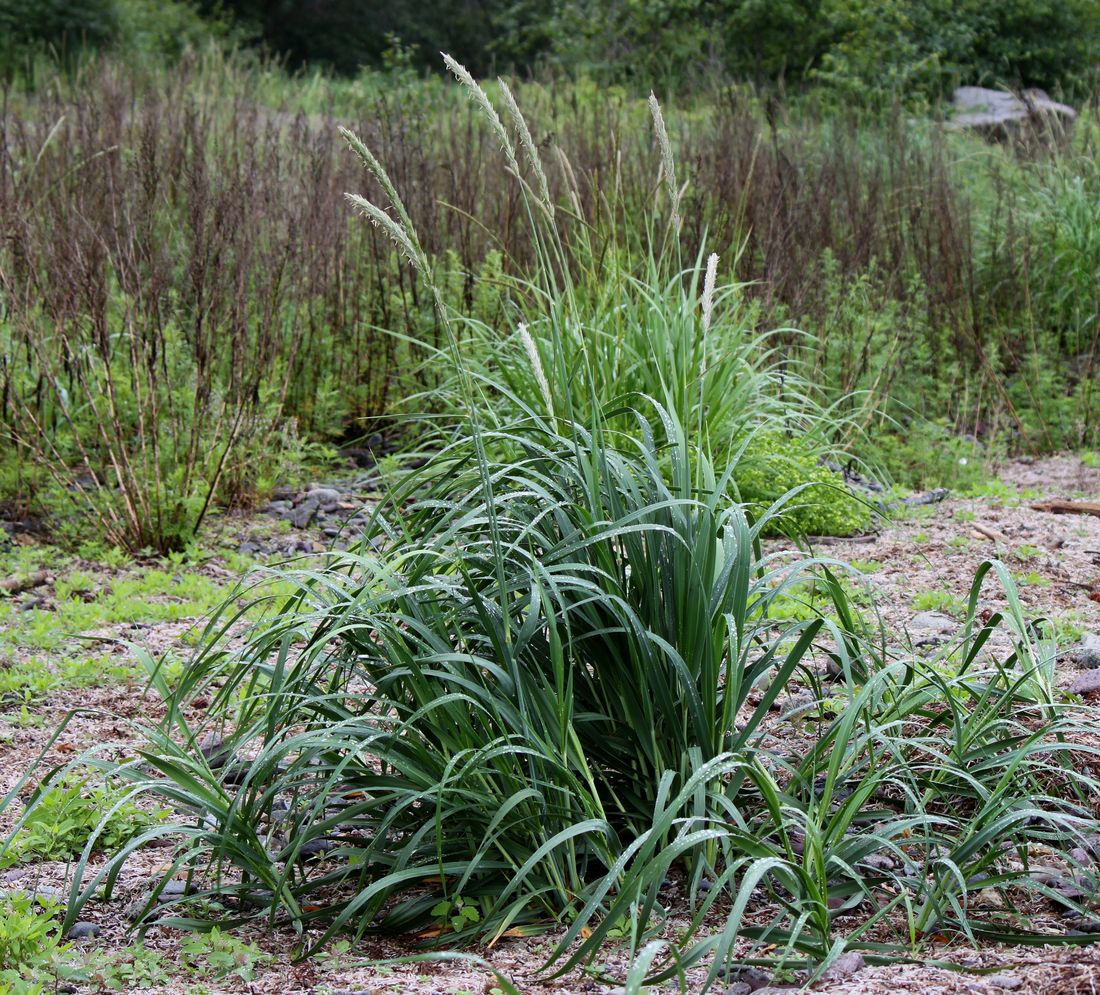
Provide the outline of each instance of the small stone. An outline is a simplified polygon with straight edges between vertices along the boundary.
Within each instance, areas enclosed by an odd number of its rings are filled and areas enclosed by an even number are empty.
[[[313,500],[307,500],[287,516],[292,525],[296,528],[303,529],[308,526],[317,512],[318,508],[318,503]]]
[[[1074,678],[1068,686],[1068,690],[1073,693],[1085,696],[1100,693],[1100,669],[1094,669],[1085,671]]]
[[[999,973],[986,977],[987,984],[1006,990],[1015,990],[1022,987],[1023,981],[1017,976],[1005,973]]]
[[[749,995],[754,991],[746,982],[737,982],[725,988],[725,995]]]
[[[865,962],[863,955],[857,951],[849,951],[840,955],[826,971],[822,977],[827,981],[836,981],[851,977],[864,968]]]
[[[939,612],[931,611],[926,611],[918,614],[909,622],[909,628],[924,634],[934,633],[935,634],[948,635],[955,632],[958,626],[957,622],[949,616]]]
[[[175,879],[169,879],[165,884],[158,896],[158,901],[164,902],[177,897],[182,897],[188,893],[187,881]]]
[[[78,921],[65,933],[65,938],[71,940],[78,940],[97,937],[100,933],[100,927],[94,923],[82,921]]]
[[[884,872],[892,871],[897,868],[896,862],[890,857],[884,854],[871,854],[862,861],[863,866],[876,870]]]
[[[292,502],[287,500],[273,500],[262,507],[261,511],[273,516],[280,516],[291,510],[293,506]]]
[[[1100,669],[1100,635],[1092,633],[1086,633],[1083,637],[1075,655],[1077,664],[1084,669]]]
[[[247,541],[240,544],[237,551],[243,555],[253,555],[257,554],[262,550],[258,543]]]
[[[748,992],[756,992],[766,987],[771,982],[771,976],[766,972],[756,967],[749,965],[736,965],[727,969],[725,973],[725,979],[732,984],[741,984],[747,986]]]
[[[340,528],[329,526],[323,529],[323,534],[329,538],[337,538],[340,534]]]

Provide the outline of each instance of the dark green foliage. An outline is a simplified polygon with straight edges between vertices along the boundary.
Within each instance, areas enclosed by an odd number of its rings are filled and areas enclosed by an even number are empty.
[[[55,60],[68,69],[74,69],[85,52],[108,48],[124,51],[131,58],[178,56],[188,45],[200,45],[212,39],[226,37],[225,25],[215,17],[205,23],[189,0],[0,0],[0,74],[10,76],[21,72],[34,78],[33,63],[39,57]]]
[[[552,22],[548,6],[524,0],[422,0],[412,3],[401,0],[377,0],[366,6],[359,0],[320,0],[307,4],[291,0],[202,0],[201,8],[212,13],[232,12],[247,35],[278,55],[288,57],[292,64],[326,67],[345,74],[355,74],[362,67],[389,64],[399,57],[422,69],[438,67],[440,50],[457,52],[479,74],[516,65],[530,66],[546,45]]]

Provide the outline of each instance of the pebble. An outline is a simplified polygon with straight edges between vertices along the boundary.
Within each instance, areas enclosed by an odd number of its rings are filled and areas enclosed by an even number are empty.
[[[310,523],[318,511],[318,505],[316,501],[312,500],[308,500],[289,514],[287,518],[295,528],[302,529],[306,528]]]
[[[1100,692],[1100,669],[1092,669],[1080,674],[1073,679],[1068,687],[1069,691],[1076,694],[1087,695],[1094,694]]]
[[[746,986],[749,992],[756,992],[768,986],[771,981],[771,977],[768,973],[757,967],[746,965],[737,965],[729,968],[725,971],[725,979],[729,982]]]
[[[737,982],[725,988],[725,995],[749,995],[754,991],[747,983],[741,982]]]
[[[830,981],[837,981],[851,977],[864,968],[865,962],[863,955],[857,951],[849,951],[840,955],[824,973],[823,980]]]
[[[918,630],[922,633],[932,633],[946,635],[954,633],[958,627],[958,623],[948,615],[933,611],[926,611],[918,614],[909,622],[909,629]]]
[[[78,921],[65,933],[65,938],[71,940],[78,940],[97,937],[100,933],[100,927],[94,923],[82,921]]]
[[[987,984],[1007,990],[1015,990],[1021,988],[1023,983],[1022,979],[1014,975],[999,973],[986,977]]]
[[[1076,653],[1076,662],[1082,669],[1100,669],[1100,635],[1092,633],[1086,633],[1083,637]]]

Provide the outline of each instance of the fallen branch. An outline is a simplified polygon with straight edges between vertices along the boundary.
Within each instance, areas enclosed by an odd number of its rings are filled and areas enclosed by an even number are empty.
[[[24,577],[11,577],[0,581],[0,592],[4,592],[10,595],[15,595],[47,583],[49,576],[48,571],[38,571]]]
[[[1088,515],[1100,517],[1100,503],[1058,500],[1031,504],[1029,507],[1034,510],[1056,514],[1065,514]]]

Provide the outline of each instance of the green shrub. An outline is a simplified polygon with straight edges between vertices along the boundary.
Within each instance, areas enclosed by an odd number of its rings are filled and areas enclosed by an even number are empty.
[[[755,436],[736,466],[735,479],[739,494],[755,515],[761,516],[779,499],[791,496],[774,517],[773,528],[781,528],[802,535],[827,535],[846,536],[865,529],[870,525],[874,511],[871,496],[857,497],[848,487],[841,474],[822,464],[814,446],[797,437],[791,438],[772,432]]]

